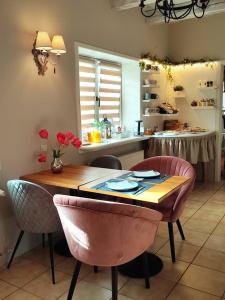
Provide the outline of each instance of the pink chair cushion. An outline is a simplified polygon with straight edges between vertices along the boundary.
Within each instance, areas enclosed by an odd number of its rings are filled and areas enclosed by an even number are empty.
[[[143,203],[144,206],[157,210],[163,214],[163,221],[172,222],[176,221],[182,213],[185,205],[185,202],[189,194],[193,189],[196,176],[194,169],[190,163],[180,158],[169,156],[157,156],[159,157],[154,157],[146,159],[143,161],[137,164],[131,168],[132,171],[143,170],[154,170],[158,171],[162,174],[170,175],[175,176],[186,176],[192,179],[191,181],[185,185],[178,191],[177,191],[159,204],[147,203]]]
[[[54,202],[57,208],[63,227],[71,253],[75,258],[90,265],[107,266],[115,266],[120,265],[129,261],[141,254],[153,243],[159,222],[162,218],[161,213],[148,209],[125,204],[116,203],[84,198],[59,195],[54,195]]]

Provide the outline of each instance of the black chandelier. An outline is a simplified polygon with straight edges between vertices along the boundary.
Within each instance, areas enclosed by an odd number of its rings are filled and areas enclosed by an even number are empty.
[[[201,18],[204,16],[205,12],[206,9],[210,1],[211,0],[188,0],[185,2],[177,4],[173,2],[175,1],[173,0],[155,0],[155,4],[154,8],[149,8],[149,7],[145,5],[146,0],[141,0],[139,6],[141,8],[141,12],[144,17],[151,17],[155,14],[157,10],[163,15],[166,23],[169,23],[170,20],[179,20],[183,19],[188,16],[193,11],[193,15],[197,18]]]

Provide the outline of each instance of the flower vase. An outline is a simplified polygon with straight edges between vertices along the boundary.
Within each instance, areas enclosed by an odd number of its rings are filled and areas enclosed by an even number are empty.
[[[62,161],[60,157],[54,157],[52,162],[51,165],[51,169],[53,173],[61,173],[63,169],[63,165]]]

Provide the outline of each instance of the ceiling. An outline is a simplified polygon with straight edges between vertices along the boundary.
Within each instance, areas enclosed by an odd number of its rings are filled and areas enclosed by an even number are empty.
[[[110,0],[110,2],[112,9],[119,10],[125,10],[133,8],[138,8],[140,1],[141,0]],[[205,14],[205,18],[206,17],[210,15],[218,13],[225,12],[225,0],[211,0]],[[157,24],[164,23],[164,19],[161,15],[160,13],[156,13],[153,17],[149,18],[146,18],[146,21],[150,24]],[[155,0],[148,0],[144,3],[149,4],[150,7],[154,7]],[[186,3],[184,2],[190,3],[190,0],[189,1],[185,0],[179,0],[174,2],[179,3]],[[184,19],[189,19],[194,18],[194,14],[190,14]],[[173,22],[179,22],[177,21],[170,21]]]

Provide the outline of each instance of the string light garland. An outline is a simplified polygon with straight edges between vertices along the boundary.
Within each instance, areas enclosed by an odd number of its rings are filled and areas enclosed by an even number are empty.
[[[196,60],[192,60],[188,58],[186,58],[181,61],[175,61],[169,58],[170,57],[163,58],[163,59],[156,56],[157,55],[152,56],[150,53],[146,53],[141,56],[141,59],[139,63],[141,70],[146,70],[146,66],[150,64],[155,65],[160,65],[165,69],[167,73],[167,77],[170,82],[173,82],[172,68],[178,66],[183,66],[184,68],[189,65],[190,66],[192,66],[198,64],[205,64],[206,67],[211,67],[212,70],[217,59],[203,58]]]

